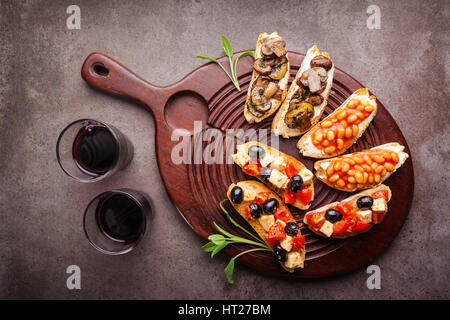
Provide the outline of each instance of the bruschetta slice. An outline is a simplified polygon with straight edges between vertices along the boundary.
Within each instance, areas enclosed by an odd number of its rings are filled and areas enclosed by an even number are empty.
[[[272,249],[281,265],[287,271],[292,272],[297,268],[303,268],[305,256],[305,238],[302,236],[299,225],[295,221],[288,208],[281,200],[278,195],[261,183],[254,181],[242,181],[235,184],[230,185],[227,192],[227,196],[235,209],[250,225],[267,244]]]
[[[325,108],[332,85],[335,69],[334,65],[327,52],[320,53],[319,49],[315,45],[309,49],[290,87],[286,97],[276,115],[272,124],[272,128],[275,134],[287,138],[301,135],[314,126],[319,120]]]
[[[257,178],[282,197],[284,202],[292,205],[297,208],[304,210],[309,208],[314,196],[313,173],[309,170],[298,160],[264,144],[255,141],[251,141],[247,143],[238,145],[236,153],[232,155],[234,162],[241,167],[244,173]]]
[[[311,231],[321,236],[329,238],[338,238],[342,239],[366,232],[374,225],[382,222],[388,209],[387,203],[390,201],[392,194],[388,186],[382,184],[377,187],[354,195],[342,201],[332,203],[305,214],[304,218],[304,222]]]
[[[317,178],[331,187],[340,190],[350,192],[372,188],[383,182],[391,176],[406,160],[410,156],[404,151],[404,147],[398,143],[387,143],[373,148],[350,154],[343,155],[335,158],[318,161],[314,163],[315,173]]]
[[[297,145],[302,155],[314,158],[330,158],[342,154],[356,142],[359,137],[363,134],[375,116],[377,109],[376,99],[374,95],[369,95],[369,90],[366,88],[361,88],[356,91],[347,99],[333,112],[316,125],[298,141]]]
[[[271,116],[279,107],[286,96],[290,71],[290,66],[285,41],[279,36],[277,32],[270,33],[272,34],[263,33],[259,35],[256,46],[254,57],[255,58],[253,71],[244,108],[244,115],[248,123],[257,123]]]

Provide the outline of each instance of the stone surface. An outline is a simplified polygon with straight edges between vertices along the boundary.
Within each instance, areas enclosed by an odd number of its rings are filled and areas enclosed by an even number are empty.
[[[450,298],[450,255],[449,174],[446,167],[449,163],[450,117],[449,98],[450,44],[449,1],[347,1],[343,2],[291,1],[132,1],[75,1],[81,7],[81,30],[66,29],[67,9],[71,1],[5,1],[0,2],[0,172],[2,181],[0,193],[1,213],[0,236],[0,298],[137,299],[205,299],[214,298],[237,299],[300,299],[323,298],[337,299]],[[173,83],[202,63],[195,55],[222,56],[220,34],[228,35],[235,50],[252,49],[259,32],[277,30],[285,38],[289,48],[303,53],[314,43],[330,52],[336,65],[369,87],[396,119],[410,146],[416,174],[415,198],[408,220],[390,248],[374,261],[382,271],[381,290],[367,290],[365,268],[344,276],[316,281],[288,281],[264,276],[238,264],[235,271],[235,285],[227,285],[223,271],[228,259],[220,254],[213,259],[199,249],[205,242],[192,232],[168,199],[155,161],[154,126],[151,114],[139,106],[98,92],[87,86],[79,75],[82,62],[90,52],[99,51],[110,55],[151,82],[160,85]],[[135,143],[135,158],[126,170],[101,183],[86,185],[71,180],[59,168],[55,155],[57,135],[68,123],[83,117],[99,118],[116,126]],[[120,187],[129,187],[145,191],[152,197],[156,213],[148,233],[137,249],[130,254],[114,257],[101,254],[91,247],[85,238],[82,227],[83,210],[92,197],[103,191]],[[81,290],[68,291],[66,267],[73,264],[80,266],[82,273]],[[367,7],[375,3],[381,8],[381,30],[371,30],[366,27]]]

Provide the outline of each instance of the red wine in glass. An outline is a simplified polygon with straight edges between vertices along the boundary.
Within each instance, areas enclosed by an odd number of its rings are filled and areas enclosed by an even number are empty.
[[[144,230],[143,225],[145,222],[145,218],[141,209],[135,201],[129,196],[122,194],[115,194],[113,193],[100,202],[99,202],[97,210],[97,223],[100,230],[113,241],[124,242],[132,242],[139,238]]]
[[[83,225],[85,233],[92,246],[103,253],[114,255],[123,254],[129,252],[137,245],[144,235],[146,231],[149,219],[152,215],[152,210],[149,197],[144,193],[131,189],[118,189],[105,192],[99,195],[92,200],[87,207],[83,219]]]
[[[88,126],[80,130],[76,136],[73,145],[73,156],[77,165],[79,166],[80,170],[84,170],[86,173],[90,173],[94,175],[100,175],[104,174],[109,170],[113,168],[117,162],[119,153],[119,149],[117,141],[107,127],[95,125],[96,126]]]
[[[125,168],[130,162],[133,156],[133,145],[125,135],[119,130],[113,126],[97,120],[91,119],[80,119],[69,124],[61,133],[58,138],[56,149],[56,153],[58,162],[65,173],[75,179],[81,182],[93,182],[98,181],[112,175],[116,172]]]

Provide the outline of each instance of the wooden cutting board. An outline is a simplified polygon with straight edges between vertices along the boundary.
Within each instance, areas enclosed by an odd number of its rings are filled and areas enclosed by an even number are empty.
[[[194,70],[177,83],[166,87],[156,86],[144,80],[113,59],[101,53],[92,53],[86,58],[81,71],[83,79],[96,88],[134,100],[144,105],[152,112],[156,126],[156,147],[158,166],[167,191],[174,205],[190,227],[205,240],[211,233],[217,233],[213,225],[213,220],[229,232],[245,237],[244,233],[231,225],[220,210],[218,202],[226,197],[226,190],[231,183],[252,178],[244,175],[238,166],[224,163],[225,152],[215,152],[216,164],[176,164],[171,161],[172,150],[181,140],[171,141],[173,130],[183,128],[190,141],[201,141],[204,130],[214,127],[223,133],[226,129],[239,128],[270,129],[273,116],[256,125],[248,125],[244,119],[243,106],[251,77],[253,58],[247,57],[239,61],[237,74],[242,89],[239,93],[222,70],[215,63],[209,63]],[[389,205],[389,211],[383,223],[372,228],[370,232],[356,237],[343,240],[321,238],[302,226],[301,231],[306,237],[306,256],[305,267],[290,274],[281,268],[274,255],[268,252],[255,252],[241,256],[237,261],[252,268],[269,274],[293,278],[317,278],[345,273],[366,265],[388,247],[400,230],[408,214],[413,199],[414,177],[411,156],[402,167],[385,183],[391,188],[393,195]],[[411,155],[409,148],[398,126],[381,102],[379,100],[377,115],[361,138],[347,152],[355,152],[389,142],[397,142],[405,146],[405,151]],[[345,72],[336,68],[333,85],[323,117],[329,114],[336,108],[355,90],[364,86]],[[314,178],[315,198],[311,210],[332,202],[344,199],[348,194],[331,188]],[[313,159],[301,157],[296,147],[297,138],[280,140],[280,150],[298,159],[313,171]],[[294,78],[305,54],[289,52],[291,66],[290,83]],[[230,245],[223,252],[228,255],[236,255],[249,247],[241,245]],[[229,203],[227,209],[239,223],[250,228]],[[304,212],[291,207],[297,221],[302,221]],[[193,148],[191,158],[201,159],[201,148]],[[201,121],[203,130],[199,133],[194,131],[194,120]],[[225,66],[228,58],[223,57],[218,60]],[[209,143],[202,141],[204,148]],[[224,134],[219,139],[226,139]],[[209,258],[205,252],[205,259]]]

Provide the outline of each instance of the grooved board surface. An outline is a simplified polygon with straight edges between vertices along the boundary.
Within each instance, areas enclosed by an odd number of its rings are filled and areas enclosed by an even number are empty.
[[[246,235],[229,223],[218,206],[218,202],[226,197],[226,190],[231,183],[253,178],[245,176],[237,165],[225,163],[225,142],[219,150],[224,150],[214,154],[216,160],[211,164],[204,163],[196,164],[208,144],[201,136],[207,128],[218,128],[221,132],[220,138],[224,143],[226,129],[270,129],[273,116],[257,124],[248,125],[242,112],[252,72],[252,59],[248,57],[239,62],[238,75],[242,90],[238,92],[219,67],[210,63],[200,67],[175,84],[163,88],[154,86],[140,78],[111,58],[95,52],[87,58],[82,70],[83,78],[92,85],[108,92],[123,95],[147,106],[154,115],[157,128],[156,144],[159,168],[168,193],[175,206],[188,224],[196,233],[206,240],[209,235],[216,232],[213,220],[225,229],[241,236]],[[348,272],[367,264],[384,250],[396,236],[407,217],[413,199],[414,179],[411,157],[385,184],[391,188],[393,195],[389,205],[389,210],[382,224],[376,226],[367,233],[343,240],[322,238],[312,233],[303,225],[302,232],[306,237],[306,256],[305,267],[290,274],[283,270],[272,254],[267,252],[255,252],[242,256],[239,261],[254,269],[267,273],[284,277],[311,278],[324,277]],[[405,146],[405,151],[411,155],[407,144],[400,130],[381,102],[377,100],[378,106],[377,115],[363,135],[346,153],[358,151],[389,142],[397,142]],[[337,67],[333,85],[323,117],[331,113],[355,90],[364,86]],[[176,164],[171,161],[172,150],[179,142],[171,139],[174,130],[184,128],[193,143],[190,156],[192,164]],[[314,178],[315,197],[310,210],[347,197],[348,193],[332,189]],[[280,139],[280,151],[297,158],[312,171],[314,160],[300,155],[296,146],[299,137],[288,139]],[[296,52],[289,52],[291,67],[290,84],[299,68],[304,55]],[[91,67],[96,64],[102,64],[110,71],[107,77],[96,75]],[[230,256],[249,248],[242,245],[230,245],[223,251]],[[229,203],[227,209],[239,223],[250,228]],[[290,207],[297,221],[301,222],[305,212]],[[203,121],[203,131],[194,132],[194,120]],[[225,62],[225,58],[220,58],[221,63]]]

